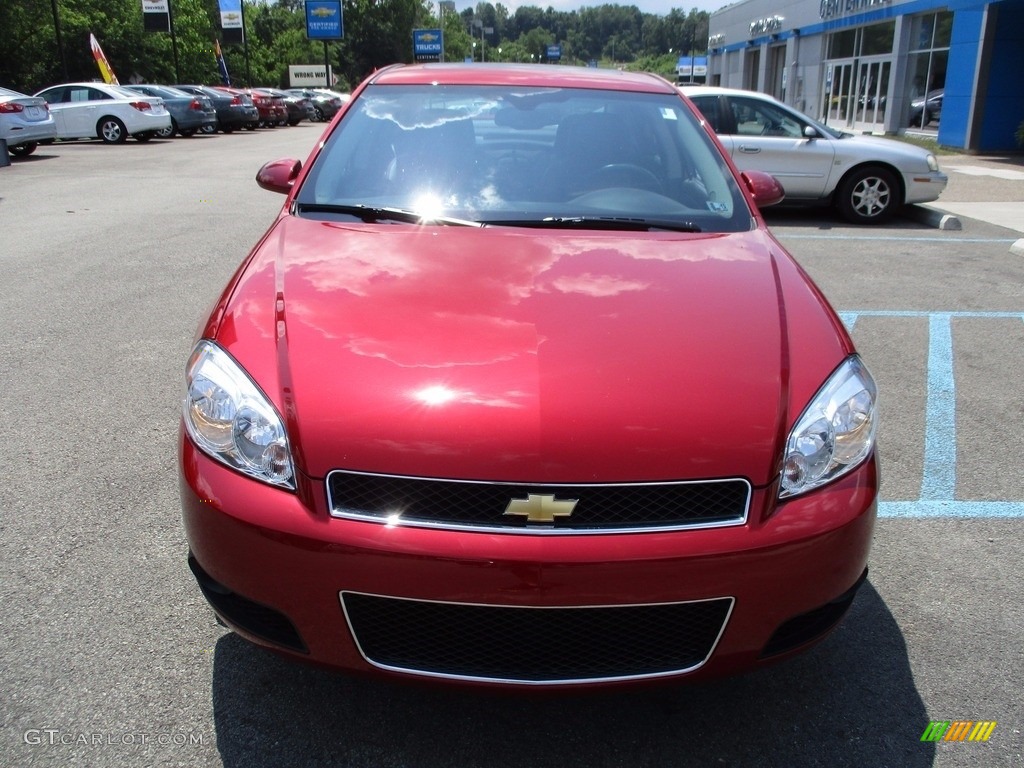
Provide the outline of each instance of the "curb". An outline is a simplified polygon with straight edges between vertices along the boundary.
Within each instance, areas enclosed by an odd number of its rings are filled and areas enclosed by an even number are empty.
[[[918,222],[941,230],[954,231],[962,231],[962,225],[960,219],[954,215],[928,205],[919,204],[907,206],[902,215]]]

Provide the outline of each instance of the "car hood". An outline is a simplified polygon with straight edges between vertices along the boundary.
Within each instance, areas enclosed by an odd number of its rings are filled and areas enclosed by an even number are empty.
[[[435,477],[520,482],[615,482],[741,477],[763,486],[777,477],[783,440],[798,412],[850,350],[848,337],[809,280],[764,230],[727,234],[579,233],[514,229],[343,224],[281,216],[239,272],[206,329],[244,367],[284,415],[298,468],[315,478],[337,469]]]

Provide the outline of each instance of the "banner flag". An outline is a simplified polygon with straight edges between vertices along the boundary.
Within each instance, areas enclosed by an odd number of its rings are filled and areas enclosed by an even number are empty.
[[[215,38],[214,43],[214,50],[220,75],[222,82],[225,86],[230,86],[231,84],[228,71],[219,40]]]
[[[105,83],[109,84],[120,85],[96,38],[91,32],[90,34],[90,44],[94,58],[100,70],[102,76]]]

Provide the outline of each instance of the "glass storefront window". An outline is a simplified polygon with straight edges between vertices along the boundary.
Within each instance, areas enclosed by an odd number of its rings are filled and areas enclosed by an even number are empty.
[[[832,59],[853,57],[855,54],[857,29],[848,29],[833,34],[829,36],[829,51],[828,58]]]
[[[912,20],[911,35],[911,51],[921,51],[939,48],[948,48],[950,42],[953,17],[951,12],[945,11],[935,14],[930,14],[916,17]]]
[[[935,33],[933,47],[938,48],[948,48],[950,44],[953,21],[953,13],[947,11],[936,14]]]
[[[864,28],[862,45],[860,54],[865,56],[887,54],[892,53],[895,27],[895,22],[892,21],[878,24]]]
[[[907,127],[924,128],[935,125],[940,119],[948,57],[948,52],[953,16],[952,12],[945,11],[919,16],[911,20],[911,53],[909,57],[907,92],[911,96]]]

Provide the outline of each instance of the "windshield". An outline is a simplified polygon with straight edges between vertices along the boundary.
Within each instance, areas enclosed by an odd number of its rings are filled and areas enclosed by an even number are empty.
[[[372,221],[381,221],[380,210],[413,212],[426,219],[443,218],[494,225],[527,226],[541,221],[574,225],[621,220],[634,228],[648,220],[658,227],[717,232],[750,229],[752,216],[724,160],[682,99],[672,95],[580,89],[482,86],[374,85],[365,90],[327,140],[295,200],[298,215],[320,218],[335,216],[371,220],[354,209],[375,208]]]

